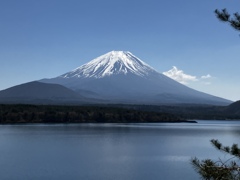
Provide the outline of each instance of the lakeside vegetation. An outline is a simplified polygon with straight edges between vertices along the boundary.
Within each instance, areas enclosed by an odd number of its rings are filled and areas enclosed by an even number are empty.
[[[186,104],[178,105],[164,105],[160,106],[154,105],[114,105],[116,107],[126,108],[131,109],[139,110],[140,111],[144,111],[164,113],[174,114],[176,116],[184,119],[193,120],[197,119],[206,120],[221,120],[230,119],[228,120],[240,119],[240,101],[238,101],[233,103],[228,106],[223,106],[203,105]],[[113,105],[109,105],[110,106],[114,106]]]
[[[13,123],[128,123],[161,122],[181,122],[186,120],[176,116],[172,114],[167,113],[153,112],[149,112],[124,108],[112,107],[88,106],[64,106],[42,105],[0,105],[0,124]]]
[[[186,122],[186,120],[197,120],[195,119],[209,120],[240,119],[240,100],[228,106],[187,105],[165,105],[160,106],[146,105],[92,105],[85,106],[57,105],[40,105],[10,104],[5,104],[0,105],[0,124],[13,123],[133,123],[156,122]]]

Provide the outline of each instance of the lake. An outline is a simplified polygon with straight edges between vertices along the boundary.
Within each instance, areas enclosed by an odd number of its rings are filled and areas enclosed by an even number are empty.
[[[30,180],[40,179],[63,180],[76,180],[78,179],[95,180],[177,180],[182,179],[187,180],[200,179],[190,164],[190,158],[196,156],[201,159],[208,158],[218,159],[218,157],[227,159],[226,155],[216,151],[209,141],[214,138],[219,140],[225,145],[240,144],[240,121],[198,121],[198,124],[190,123],[158,123],[136,124],[56,124],[0,125],[0,179],[19,180],[19,179]]]

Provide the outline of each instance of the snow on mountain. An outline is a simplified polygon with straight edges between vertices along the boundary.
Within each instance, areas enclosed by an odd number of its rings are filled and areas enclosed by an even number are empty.
[[[88,77],[101,78],[112,75],[117,74],[125,74],[131,73],[142,77],[147,75],[150,73],[156,73],[154,69],[142,61],[131,53],[127,51],[112,51],[110,52],[105,54],[77,68],[72,71],[62,75],[59,77],[66,78],[84,78]]]
[[[128,51],[111,51],[69,72],[55,78],[39,80],[41,82],[59,84],[71,89],[85,97],[106,100],[111,103],[123,103],[146,104],[164,104],[183,103],[206,104],[229,104],[231,101],[200,92],[190,88],[158,72]]]

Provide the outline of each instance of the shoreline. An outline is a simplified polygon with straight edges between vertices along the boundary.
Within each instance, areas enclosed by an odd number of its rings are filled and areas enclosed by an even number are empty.
[[[65,125],[70,124],[74,125],[73,124],[79,125],[77,124],[149,124],[166,123],[174,123],[172,124],[177,123],[198,123],[197,121],[193,120],[185,120],[181,121],[166,121],[152,122],[148,121],[150,122],[135,122],[137,121],[129,122],[20,122],[4,123],[0,123],[0,125],[36,125],[40,124],[51,125],[63,124]]]

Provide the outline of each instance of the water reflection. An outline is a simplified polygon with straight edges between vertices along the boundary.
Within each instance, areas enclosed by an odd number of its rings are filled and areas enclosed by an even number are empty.
[[[190,158],[196,156],[200,158],[216,158],[220,157],[224,158],[224,155],[219,153],[210,145],[209,140],[213,138],[219,139],[223,144],[230,145],[233,143],[239,143],[240,128],[240,124],[237,122],[199,121],[199,124],[188,124],[180,123],[168,124],[170,123],[154,124],[66,124],[48,125],[44,124],[32,125],[8,125],[0,126],[0,169],[1,179],[106,179],[144,179],[175,179],[197,179],[198,175],[193,170],[189,162]]]

